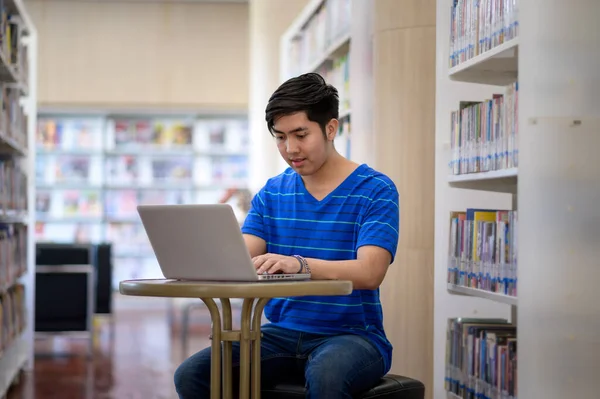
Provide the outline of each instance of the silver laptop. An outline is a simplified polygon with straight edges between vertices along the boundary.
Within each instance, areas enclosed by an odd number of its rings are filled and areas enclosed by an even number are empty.
[[[164,277],[168,279],[210,281],[237,281],[241,282],[266,281],[304,280],[309,279],[309,274],[265,274],[258,275],[244,241],[239,224],[230,205],[224,204],[210,204],[208,205],[139,205],[137,209],[150,242]]]

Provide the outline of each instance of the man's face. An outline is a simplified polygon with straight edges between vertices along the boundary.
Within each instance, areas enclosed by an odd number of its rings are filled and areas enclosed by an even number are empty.
[[[294,114],[281,117],[276,120],[272,130],[280,153],[284,160],[299,174],[305,176],[311,175],[320,169],[327,159],[332,149],[332,142],[335,136],[336,129],[334,120],[327,125],[328,138],[325,137],[318,123],[309,121],[304,111]]]

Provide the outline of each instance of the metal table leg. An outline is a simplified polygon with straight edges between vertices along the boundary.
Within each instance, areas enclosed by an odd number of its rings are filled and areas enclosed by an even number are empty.
[[[206,305],[210,313],[212,322],[211,347],[211,399],[220,399],[221,385],[221,318],[219,310],[213,298],[200,298]]]
[[[222,370],[223,376],[223,399],[232,399],[232,341],[228,340],[223,340],[223,366]],[[223,331],[232,331],[232,313],[230,300],[227,298],[221,298],[220,300],[222,305],[223,321]]]
[[[232,342],[240,341],[240,370],[239,399],[249,399],[252,387],[251,399],[260,399],[260,378],[261,318],[265,306],[269,299],[259,299],[253,310],[255,298],[244,298],[241,315],[241,329],[237,331],[232,330],[232,312],[229,298],[219,298],[222,304],[223,318],[213,298],[201,298],[206,305],[210,313],[212,322],[211,347],[211,399],[221,399],[221,378],[223,382],[223,399],[232,399]],[[252,345],[252,357],[249,353]],[[221,341],[224,345],[221,351]],[[224,356],[221,364],[221,354]]]
[[[240,354],[240,374],[239,395],[239,399],[248,399],[250,390],[250,344],[252,340],[251,321],[254,298],[245,298],[242,306],[241,321]]]
[[[252,323],[252,329],[255,335],[255,338],[253,343],[252,360],[252,364],[251,368],[252,374],[252,399],[260,399],[261,393],[261,321],[264,308],[270,298],[260,298],[255,306]]]

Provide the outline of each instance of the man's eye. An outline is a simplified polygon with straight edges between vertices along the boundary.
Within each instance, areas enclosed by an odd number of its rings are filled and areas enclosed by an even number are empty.
[[[296,137],[300,139],[304,138],[307,136],[305,135],[297,135]]]

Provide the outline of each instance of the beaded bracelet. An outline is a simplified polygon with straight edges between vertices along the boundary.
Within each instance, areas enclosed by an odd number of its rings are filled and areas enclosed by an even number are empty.
[[[297,259],[300,265],[300,269],[295,273],[297,274],[301,273],[303,269],[304,265],[302,257],[298,255],[291,255]]]
[[[311,274],[311,271],[309,266],[308,263],[305,258],[299,255],[293,255],[299,262],[301,266],[300,267],[299,271],[297,272],[298,274],[302,272],[303,269],[305,269],[307,274]]]

